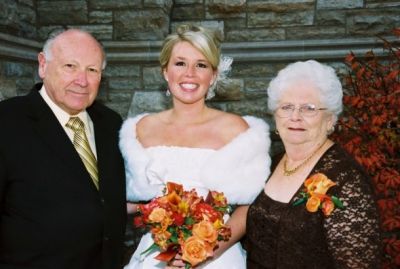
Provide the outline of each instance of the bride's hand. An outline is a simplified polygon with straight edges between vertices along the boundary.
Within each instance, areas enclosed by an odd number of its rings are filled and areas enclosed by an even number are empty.
[[[177,254],[172,261],[171,260],[165,268],[166,269],[176,269],[185,268],[185,264],[181,258],[182,256],[179,254]]]
[[[166,269],[181,269],[185,268],[185,264],[186,265],[181,258],[182,256],[179,254],[177,254],[174,259],[174,260],[169,263],[165,268]],[[210,260],[206,260],[208,261],[203,262],[200,264],[194,267],[189,267],[192,269],[200,269],[204,268],[205,265],[209,263]]]
[[[132,214],[137,212],[137,204],[135,203],[127,202],[126,207],[127,205],[127,212],[128,214]]]

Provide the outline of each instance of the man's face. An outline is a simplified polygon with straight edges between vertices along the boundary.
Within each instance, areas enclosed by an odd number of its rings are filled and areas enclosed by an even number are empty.
[[[93,103],[97,95],[101,77],[103,55],[98,43],[88,34],[72,30],[60,34],[53,42],[51,49],[51,56],[47,60],[42,52],[38,55],[39,65],[39,75],[42,79],[48,95],[58,106],[71,115],[75,115],[84,110]]]

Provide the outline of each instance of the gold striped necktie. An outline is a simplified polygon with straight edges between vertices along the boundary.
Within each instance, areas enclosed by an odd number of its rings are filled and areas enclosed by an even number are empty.
[[[73,142],[74,146],[83,162],[92,179],[93,183],[94,183],[97,189],[99,189],[99,184],[98,173],[97,162],[95,157],[90,147],[86,134],[83,121],[78,117],[71,117],[67,123],[66,126],[74,131],[74,135]]]

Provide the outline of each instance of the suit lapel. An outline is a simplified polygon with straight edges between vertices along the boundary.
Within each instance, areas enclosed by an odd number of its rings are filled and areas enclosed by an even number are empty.
[[[71,173],[77,173],[75,176],[89,175],[82,162],[72,143],[52,111],[40,95],[37,90],[34,89],[28,96],[30,99],[31,109],[30,113],[32,120],[34,129],[42,141],[53,153],[55,157],[61,159],[59,160],[68,166]]]

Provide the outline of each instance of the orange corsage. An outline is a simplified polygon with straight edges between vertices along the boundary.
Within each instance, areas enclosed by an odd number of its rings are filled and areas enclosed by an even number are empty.
[[[304,191],[300,192],[301,197],[297,199],[293,202],[293,206],[297,206],[306,203],[306,207],[307,211],[312,212],[317,212],[320,208],[325,216],[329,216],[333,211],[336,207],[341,209],[345,208],[341,200],[335,196],[332,195],[330,196],[326,194],[328,190],[337,184],[331,180],[325,175],[321,173],[316,173],[305,180],[304,184],[305,188]]]

